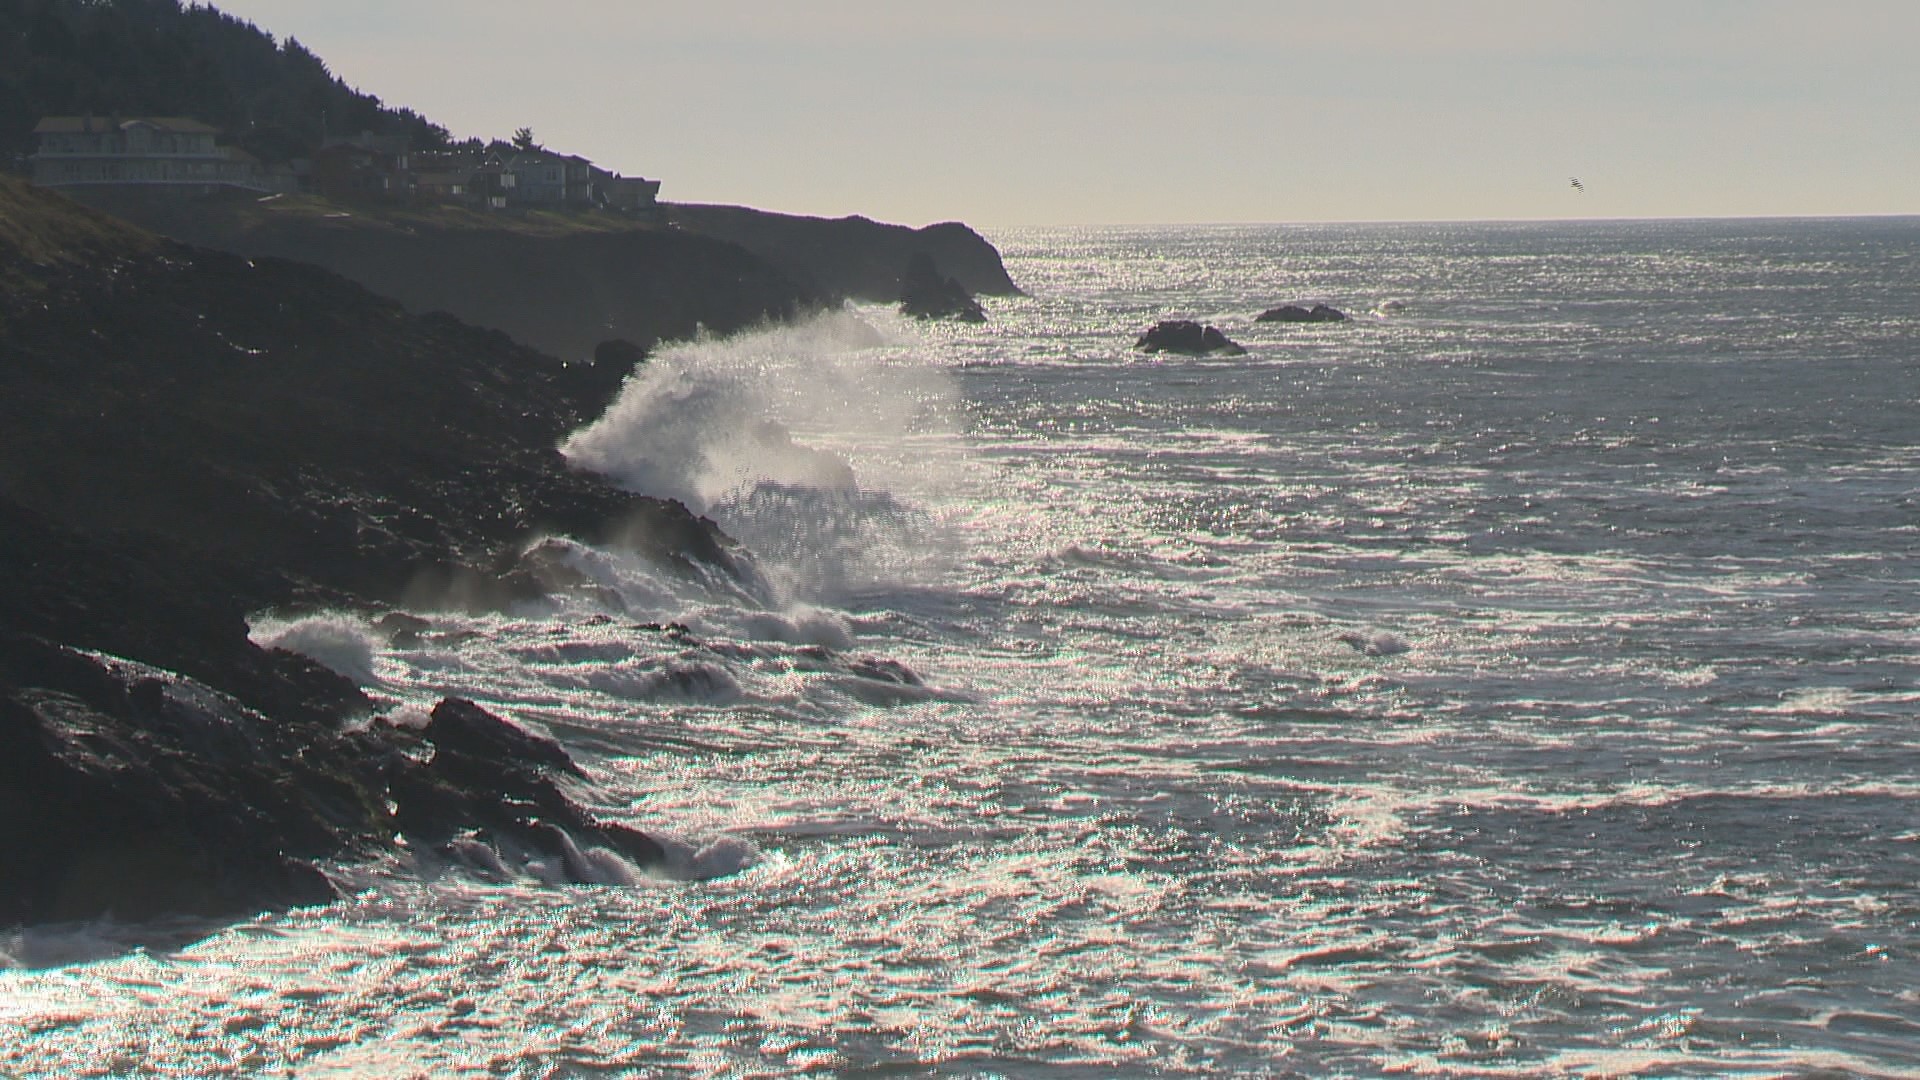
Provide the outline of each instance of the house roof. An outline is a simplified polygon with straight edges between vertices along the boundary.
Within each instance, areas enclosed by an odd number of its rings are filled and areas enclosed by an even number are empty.
[[[510,169],[515,168],[535,167],[554,164],[577,164],[592,165],[591,160],[577,155],[565,155],[550,151],[542,150],[515,153],[506,163]]]
[[[136,124],[144,124],[162,131],[179,134],[219,134],[219,129],[194,119],[185,117],[135,117],[127,118],[96,116],[49,116],[41,119],[34,129],[35,134],[82,134],[107,133]]]

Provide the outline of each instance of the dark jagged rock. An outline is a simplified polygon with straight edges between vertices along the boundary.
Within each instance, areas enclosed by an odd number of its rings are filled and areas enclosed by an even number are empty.
[[[392,611],[383,614],[374,621],[373,628],[383,634],[390,645],[400,648],[416,648],[425,643],[424,634],[432,628],[432,621],[404,612]]]
[[[832,219],[781,214],[736,206],[673,204],[664,207],[669,221],[682,230],[735,243],[799,280],[836,296],[890,303],[901,297],[901,270],[915,253],[925,253],[972,295],[1021,296],[1008,274],[997,250],[974,230],[956,221],[916,228],[875,222],[860,216]]]
[[[933,258],[924,252],[915,252],[901,276],[900,307],[901,313],[920,319],[952,319],[965,322],[984,323],[987,319],[985,312],[964,287],[955,279],[942,276]]]
[[[499,760],[533,763],[578,776],[583,775],[558,744],[527,732],[492,715],[470,701],[462,699],[447,699],[433,710],[425,735],[441,754],[478,760],[484,764]]]
[[[1256,317],[1256,322],[1285,322],[1302,323],[1339,322],[1349,319],[1346,314],[1325,304],[1316,304],[1311,309],[1296,305],[1285,305],[1267,310]]]
[[[423,733],[379,722],[356,731],[326,720],[267,717],[226,694],[159,668],[0,631],[0,812],[10,827],[0,831],[0,925],[104,916],[136,919],[171,913],[229,916],[271,906],[329,901],[336,894],[314,862],[375,854],[404,836],[417,851],[479,837],[505,850],[532,851],[561,863],[579,843],[604,847],[642,866],[662,861],[660,846],[634,829],[599,821],[568,798],[555,781],[580,772],[560,747],[455,698],[440,703]]]
[[[616,338],[603,341],[596,345],[593,352],[593,366],[609,372],[620,371],[624,375],[646,361],[647,354],[644,348],[630,341]]]
[[[485,839],[582,868],[574,843],[603,846],[644,862],[659,852],[640,832],[597,823],[558,786],[578,773],[560,749],[464,703],[446,702],[423,732],[382,724],[356,729],[373,707],[352,683],[296,655],[255,646],[246,619],[260,610],[371,606],[410,597],[483,606],[537,593],[542,584],[521,557],[530,538],[560,534],[620,544],[691,577],[753,585],[752,571],[730,539],[679,504],[627,494],[569,470],[554,447],[563,434],[604,407],[627,368],[566,363],[446,316],[417,316],[317,267],[190,249],[131,229],[52,194],[0,180],[0,566],[0,858],[0,923],[87,916],[241,912],[332,895],[314,861],[385,851],[399,833],[431,845]],[[421,627],[396,618],[389,633],[418,635]]]
[[[1137,341],[1134,348],[1148,352],[1171,352],[1196,356],[1217,353],[1228,355],[1243,355],[1246,349],[1227,338],[1218,328],[1186,320],[1170,320],[1160,322],[1145,332]]]

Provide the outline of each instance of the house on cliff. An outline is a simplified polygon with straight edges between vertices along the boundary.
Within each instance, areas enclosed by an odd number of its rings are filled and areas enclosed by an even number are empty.
[[[574,155],[565,155],[539,150],[515,154],[505,162],[506,171],[515,178],[513,203],[534,206],[590,206],[597,202],[594,178],[595,169],[591,160]]]
[[[379,136],[367,131],[357,135],[327,137],[312,159],[311,186],[313,190],[330,198],[365,199],[403,199],[412,195],[413,177],[410,166],[411,146],[406,136]]]
[[[435,202],[453,202],[468,198],[479,162],[476,155],[447,151],[422,151],[410,155],[410,171],[412,194],[417,200]]]
[[[634,213],[650,212],[658,209],[658,194],[662,181],[631,177],[627,177],[596,168],[596,190],[601,204],[613,209]]]
[[[315,191],[331,199],[403,198],[407,193],[407,176],[390,157],[368,148],[342,144],[323,147],[312,158],[311,187]]]
[[[30,158],[34,184],[47,187],[114,186],[142,188],[184,194],[206,194],[227,188],[264,192],[290,190],[296,185],[291,172],[268,172],[257,159],[236,147],[219,145],[219,130],[195,119],[180,117],[139,117],[53,116],[43,118],[34,129],[39,148]]]

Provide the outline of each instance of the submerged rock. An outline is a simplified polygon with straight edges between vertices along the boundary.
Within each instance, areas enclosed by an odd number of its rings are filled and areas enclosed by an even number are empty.
[[[1325,304],[1316,304],[1311,309],[1296,305],[1285,305],[1267,310],[1256,317],[1256,322],[1290,322],[1303,323],[1338,322],[1348,320],[1347,314]]]
[[[1229,355],[1242,355],[1247,350],[1229,339],[1217,328],[1186,320],[1161,321],[1136,340],[1135,348],[1147,352],[1172,352],[1194,356],[1218,353]]]
[[[983,323],[987,318],[985,312],[957,279],[942,276],[932,257],[923,252],[916,252],[909,260],[901,277],[900,306],[901,313],[920,319],[953,319],[966,322]]]
[[[1410,646],[1402,639],[1392,633],[1381,631],[1365,634],[1350,631],[1336,635],[1335,640],[1366,656],[1373,657],[1381,657],[1397,655],[1409,651]]]

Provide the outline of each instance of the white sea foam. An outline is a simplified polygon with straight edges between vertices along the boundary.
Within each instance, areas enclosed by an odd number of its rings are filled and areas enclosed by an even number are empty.
[[[377,686],[380,680],[375,670],[375,657],[380,645],[378,637],[364,621],[352,616],[333,612],[288,619],[270,616],[257,617],[250,628],[250,639],[262,647],[279,649],[305,656],[364,687]]]
[[[1409,651],[1410,645],[1399,636],[1387,631],[1375,631],[1370,633],[1344,632],[1337,636],[1336,640],[1367,656],[1380,657],[1397,655]]]
[[[637,370],[605,415],[573,434],[561,448],[573,465],[608,475],[630,490],[679,500],[715,518],[753,553],[758,564],[786,600],[819,601],[882,581],[911,577],[947,543],[914,498],[949,488],[963,466],[954,457],[959,413],[950,374],[929,360],[916,338],[890,342],[850,313],[837,312],[793,326],[671,346]]]
[[[620,700],[629,701],[678,702],[694,704],[729,704],[739,700],[743,693],[741,685],[725,665],[714,661],[673,659],[662,663],[648,662],[615,665],[590,670],[579,678],[584,685]]]
[[[752,639],[804,645],[816,645],[842,650],[852,647],[853,637],[846,618],[838,613],[805,605],[798,605],[785,612],[746,612],[739,617],[739,625],[742,632]]]
[[[760,848],[746,837],[722,835],[703,840],[687,838],[667,833],[653,835],[666,854],[666,865],[654,869],[655,875],[675,880],[704,881],[736,874],[755,865],[761,858]]]
[[[751,603],[711,590],[660,598],[658,613],[594,616],[592,587],[554,611],[439,619],[420,645],[377,655],[386,693],[417,709],[460,687],[554,732],[593,778],[581,799],[668,842],[669,865],[608,889],[545,884],[623,878],[590,850],[508,857],[482,844],[462,872],[368,880],[335,905],[274,914],[181,950],[0,975],[0,1012],[33,1034],[0,1044],[0,1072],[62,1076],[74,1060],[158,1073],[908,1072],[1555,1076],[1575,1071],[1905,1075],[1916,999],[1915,658],[1910,483],[1845,465],[1910,456],[1917,262],[1843,252],[1911,250],[1912,224],[1481,226],[1048,233],[1015,268],[1034,296],[996,308],[990,327],[927,331],[923,344],[853,349],[861,364],[939,367],[965,388],[982,482],[937,499],[939,437],[894,442],[779,411],[751,411],[854,467],[856,488],[751,481],[706,503],[755,548],[777,552],[811,606]],[[1139,364],[1126,348],[1141,325],[1170,310],[1255,311],[1278,282],[1347,296],[1419,295],[1414,313],[1287,345],[1290,366]],[[889,559],[888,517],[941,543],[956,524],[979,545],[943,572],[862,590],[861,562]],[[1800,245],[1830,244],[1868,287],[1832,289],[1805,267]],[[743,360],[735,369],[755,396],[815,362],[790,355]],[[1707,277],[1642,255],[1679,244],[1722,269]],[[624,587],[620,563],[577,550],[593,586]],[[1726,334],[1693,337],[1695,308],[1729,317]],[[731,362],[708,342],[680,352],[717,372]],[[702,669],[732,680],[734,699],[697,686]],[[1700,499],[1702,464],[1725,460]]]
[[[888,347],[869,324],[844,311],[823,315],[800,324],[669,346],[635,371],[608,412],[570,437],[561,450],[575,466],[606,474],[633,491],[678,499],[701,511],[723,496],[767,483],[832,491],[852,490],[858,485],[854,467],[844,456],[822,446],[821,440],[859,445],[893,444],[915,432],[943,423],[953,393],[943,373],[897,347]]]

